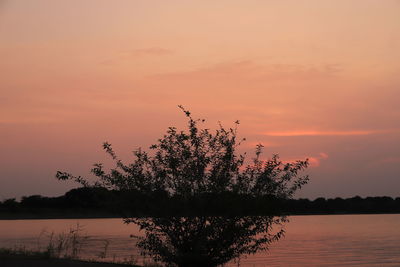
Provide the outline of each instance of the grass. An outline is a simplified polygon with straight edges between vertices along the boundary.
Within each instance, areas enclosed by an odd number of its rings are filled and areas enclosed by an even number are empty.
[[[137,258],[133,256],[120,260],[113,259],[112,262],[107,262],[103,260],[107,257],[107,255],[110,242],[104,239],[103,250],[98,256],[98,259],[82,259],[79,257],[82,250],[89,238],[89,236],[83,234],[83,227],[78,224],[74,228],[70,228],[69,231],[56,234],[53,232],[42,232],[39,237],[39,239],[44,236],[48,240],[45,246],[40,246],[39,241],[37,250],[26,249],[25,247],[5,248],[0,248],[0,260],[65,260],[96,263],[108,263],[118,265],[122,265],[140,267],[137,263]],[[160,267],[162,266],[150,260],[142,262],[144,267]]]
[[[19,259],[23,258],[28,259],[50,259],[51,257],[47,251],[35,251],[27,250],[24,248],[0,248],[0,259]]]
[[[62,258],[77,259],[85,243],[89,237],[82,234],[84,228],[77,224],[75,228],[70,228],[69,232],[64,232],[56,235],[52,232],[48,234],[49,240],[47,245],[45,251],[48,254],[53,258]]]

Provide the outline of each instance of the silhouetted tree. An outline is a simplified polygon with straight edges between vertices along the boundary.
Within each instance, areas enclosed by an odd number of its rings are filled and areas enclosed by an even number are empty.
[[[205,120],[194,120],[189,112],[180,106],[188,119],[188,131],[179,131],[174,127],[170,127],[165,135],[150,147],[151,152],[140,150],[134,151],[135,158],[131,164],[126,165],[118,158],[109,143],[104,143],[103,147],[116,163],[116,167],[109,172],[105,171],[102,164],[95,164],[92,173],[99,178],[94,184],[90,184],[86,179],[58,171],[56,177],[61,180],[71,179],[85,186],[103,187],[114,190],[141,192],[151,195],[161,194],[179,198],[189,202],[201,195],[233,193],[237,195],[276,199],[290,199],[297,190],[308,181],[308,176],[300,176],[299,172],[308,166],[308,161],[298,161],[291,163],[283,163],[277,155],[266,161],[261,159],[262,145],[256,146],[256,153],[250,164],[245,164],[245,155],[238,154],[236,150],[242,141],[237,139],[237,120],[235,128],[225,129],[221,124],[215,132],[197,127]],[[227,262],[244,254],[254,253],[267,248],[268,244],[280,238],[284,232],[282,228],[272,234],[272,227],[286,221],[285,216],[241,216],[176,216],[172,213],[170,217],[126,218],[125,223],[135,222],[145,233],[137,245],[147,254],[153,256],[155,260],[164,262],[168,265],[181,267],[200,266],[216,266]]]

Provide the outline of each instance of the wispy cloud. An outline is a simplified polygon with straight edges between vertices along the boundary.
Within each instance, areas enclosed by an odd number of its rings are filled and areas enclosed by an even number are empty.
[[[235,80],[242,79],[256,81],[264,80],[270,82],[274,80],[306,80],[320,78],[326,78],[329,76],[333,76],[342,71],[341,65],[337,64],[328,64],[319,66],[280,64],[270,64],[266,65],[258,64],[251,60],[243,60],[241,61],[235,61],[221,62],[216,64],[201,68],[180,72],[162,73],[150,75],[148,78],[153,79],[159,79],[163,80],[168,79],[174,79],[192,80],[196,78],[203,79],[226,79],[226,77],[233,77]],[[146,51],[138,50],[137,53],[142,53]]]
[[[377,164],[399,164],[400,162],[400,157],[385,157],[387,158],[380,159],[374,162]]]
[[[142,57],[149,56],[164,56],[173,54],[175,52],[172,50],[160,47],[150,47],[148,48],[141,48],[129,50],[121,51],[118,55],[113,58],[106,59],[99,62],[100,64],[105,65],[112,65],[120,61],[128,60],[132,58]]]
[[[375,134],[388,132],[389,131],[368,130],[351,130],[347,131],[294,131],[272,132],[267,132],[263,133],[264,135],[271,136],[287,137],[306,136],[358,136]]]

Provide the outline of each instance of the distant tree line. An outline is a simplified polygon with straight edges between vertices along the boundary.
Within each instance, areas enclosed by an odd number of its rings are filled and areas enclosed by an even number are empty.
[[[386,196],[370,197],[363,198],[359,196],[348,198],[339,198],[341,197],[325,199],[321,197],[312,201],[308,199],[297,199],[287,200],[284,210],[289,214],[299,214],[297,215],[306,214],[358,214],[381,213],[400,213],[400,197],[394,198]]]
[[[23,196],[21,200],[11,199],[0,201],[0,218],[25,217],[39,218],[44,217],[129,217],[162,216],[179,215],[184,216],[197,215],[256,215],[285,214],[289,215],[314,214],[339,214],[362,213],[400,213],[400,197],[395,198],[389,197],[370,197],[362,198],[358,196],[345,199],[341,198],[327,199],[321,197],[314,200],[304,199],[297,199],[281,200],[270,197],[256,197],[249,195],[228,193],[212,194],[202,194],[193,197],[189,200],[175,196],[171,197],[164,193],[143,194],[139,192],[108,190],[104,188],[86,187],[69,190],[64,196],[54,197],[46,197],[39,195]]]

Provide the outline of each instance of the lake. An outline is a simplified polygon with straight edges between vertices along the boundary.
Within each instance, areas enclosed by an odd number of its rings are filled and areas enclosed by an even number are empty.
[[[285,225],[286,235],[278,242],[272,244],[268,252],[264,252],[241,259],[240,266],[248,267],[295,266],[400,266],[400,214],[387,214],[383,215],[353,215],[289,216],[290,222]],[[51,219],[47,220],[0,220],[0,247],[24,247],[30,249],[44,249],[48,244],[52,232],[54,241],[59,238],[61,233],[66,233],[75,228],[78,224],[81,229],[80,235],[87,238],[83,243],[80,257],[90,259],[100,259],[101,254],[108,260],[116,260],[133,259],[139,262],[143,260],[135,247],[135,239],[129,235],[141,235],[134,224],[124,225],[121,219]],[[237,266],[237,263],[231,263],[230,266]]]

